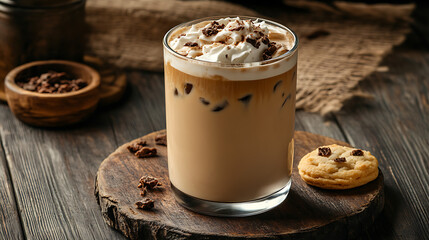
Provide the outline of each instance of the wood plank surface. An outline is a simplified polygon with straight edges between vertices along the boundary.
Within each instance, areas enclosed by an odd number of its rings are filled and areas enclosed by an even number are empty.
[[[409,43],[398,48],[386,58],[383,64],[389,67],[389,71],[384,73],[375,73],[361,86],[374,95],[374,101],[367,102],[367,106],[360,105],[348,108],[343,112],[336,115],[338,120],[350,143],[355,146],[370,150],[376,156],[380,157],[380,167],[385,174],[385,182],[386,202],[384,211],[376,222],[374,232],[368,234],[368,239],[429,239],[429,118],[429,52],[412,37]]]
[[[114,239],[120,237],[119,233],[111,230],[103,221],[93,195],[94,178],[100,161],[116,147],[107,114],[102,114],[81,125],[68,129],[50,130],[30,127],[18,121],[12,114],[6,105],[0,105],[0,134],[14,187],[17,202],[19,206],[25,236],[30,239]]]
[[[2,141],[0,137],[0,239],[22,239],[24,238],[22,230],[14,194],[13,189],[13,185],[10,178],[9,171],[7,166],[6,157],[3,148]]]

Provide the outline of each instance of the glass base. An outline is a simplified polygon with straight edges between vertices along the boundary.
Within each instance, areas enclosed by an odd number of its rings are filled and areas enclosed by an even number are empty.
[[[286,198],[289,192],[291,185],[291,179],[285,187],[274,193],[265,197],[258,199],[246,202],[232,203],[228,203],[209,201],[193,197],[182,192],[178,189],[171,183],[171,187],[174,193],[176,199],[179,204],[188,209],[195,212],[207,215],[225,217],[242,217],[256,215],[270,210],[274,208],[283,202]]]

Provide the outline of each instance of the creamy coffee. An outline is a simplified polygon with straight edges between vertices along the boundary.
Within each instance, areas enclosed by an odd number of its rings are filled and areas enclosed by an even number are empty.
[[[181,27],[168,34],[164,55],[165,61],[165,84],[169,174],[172,185],[187,195],[200,199],[219,202],[244,202],[262,198],[279,191],[289,184],[292,170],[296,80],[296,69],[297,55],[296,51],[290,51],[295,45],[295,36],[289,31],[259,20],[245,20],[237,18],[225,18],[212,21],[204,21]]]

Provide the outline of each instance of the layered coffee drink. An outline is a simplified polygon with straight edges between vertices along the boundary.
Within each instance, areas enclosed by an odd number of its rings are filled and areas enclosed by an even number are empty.
[[[286,27],[270,21],[250,18],[226,17],[227,18],[198,20],[178,26],[167,33],[164,40],[165,86],[169,175],[172,187],[180,203],[193,210],[214,215],[245,216],[265,211],[279,204],[285,199],[290,187],[294,146],[293,142],[296,86],[297,42],[296,35]],[[271,205],[257,207],[243,204],[261,203],[273,200]],[[236,210],[246,205],[248,210]]]

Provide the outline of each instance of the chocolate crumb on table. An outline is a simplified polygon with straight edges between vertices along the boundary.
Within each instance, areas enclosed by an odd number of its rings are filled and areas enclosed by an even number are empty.
[[[364,152],[362,150],[358,149],[354,150],[351,152],[352,157],[353,156],[363,156],[364,154]]]
[[[135,153],[135,157],[136,156],[139,158],[143,158],[152,157],[157,155],[157,149],[155,148],[143,147]]]
[[[322,147],[318,148],[318,154],[319,156],[328,157],[331,155],[331,149],[328,147]]]
[[[140,183],[138,187],[141,188],[145,188],[149,190],[151,190],[155,188],[155,187],[162,186],[158,179],[148,175],[144,175],[146,176],[141,177],[139,181],[139,183]]]
[[[166,134],[160,134],[156,136],[155,139],[156,144],[159,145],[167,146],[167,138]]]
[[[134,153],[138,151],[143,147],[147,145],[146,141],[142,141],[135,143],[128,146],[127,149],[132,153]]]
[[[145,210],[149,210],[153,208],[154,206],[154,201],[151,199],[147,198],[141,201],[139,201],[135,203],[136,207],[136,208]]]
[[[341,158],[337,158],[333,160],[338,163],[341,162],[346,162],[346,158],[342,157]]]

